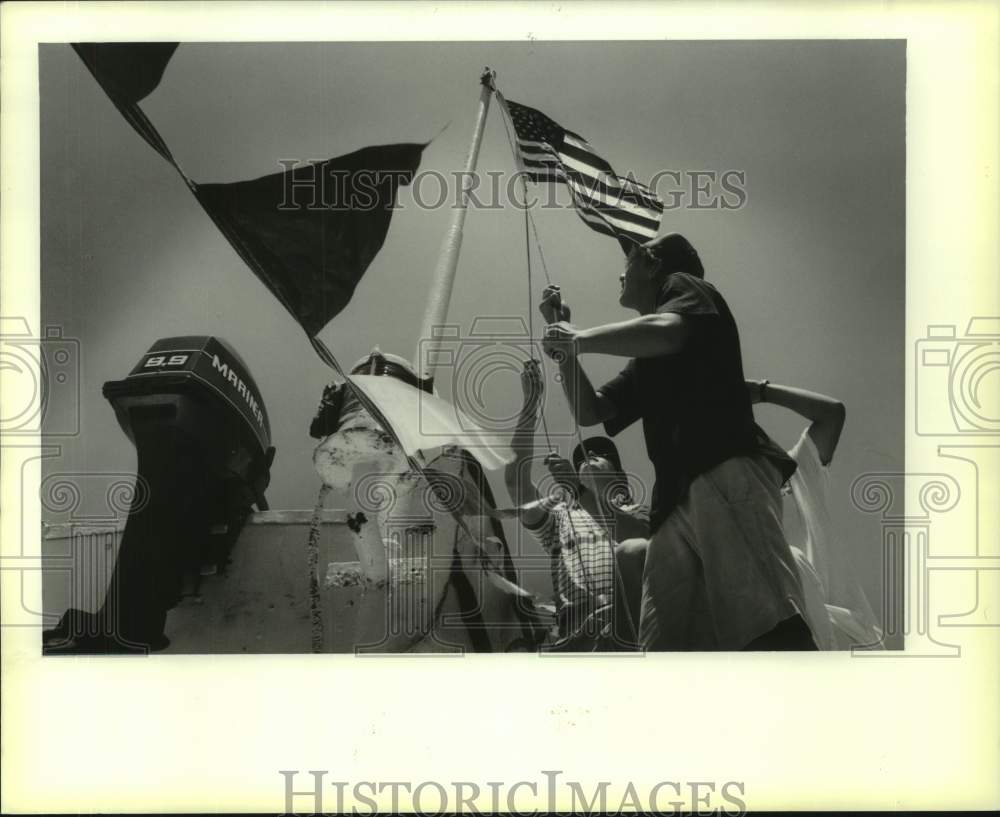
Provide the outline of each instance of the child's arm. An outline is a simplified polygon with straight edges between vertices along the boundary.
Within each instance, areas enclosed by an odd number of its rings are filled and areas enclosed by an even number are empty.
[[[534,441],[543,386],[538,361],[529,360],[524,363],[521,379],[524,402],[512,435],[511,445],[516,457],[505,467],[505,482],[512,501],[516,506],[520,507],[536,501],[540,497],[531,478],[532,459],[534,452]],[[546,512],[543,508],[536,507],[519,514],[520,522],[530,528],[536,528],[544,519]]]

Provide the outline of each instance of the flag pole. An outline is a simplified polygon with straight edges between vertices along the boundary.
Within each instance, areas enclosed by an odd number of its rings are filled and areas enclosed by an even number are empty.
[[[474,131],[459,192],[459,199],[450,225],[443,240],[423,322],[414,357],[417,371],[421,378],[432,379],[436,366],[436,357],[433,353],[439,342],[435,335],[434,329],[443,325],[446,319],[461,247],[468,196],[466,182],[475,170],[491,96],[495,89],[494,81],[496,74],[487,67],[480,76],[481,89]]]

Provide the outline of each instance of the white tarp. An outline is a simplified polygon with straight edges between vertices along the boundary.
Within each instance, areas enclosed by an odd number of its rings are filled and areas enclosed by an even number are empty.
[[[485,431],[454,406],[443,399],[418,389],[392,377],[364,375],[354,375],[349,379],[371,399],[384,414],[399,438],[407,454],[420,457],[427,463],[445,446],[457,446],[468,450],[487,471],[500,468],[512,460],[514,456],[506,436]]]

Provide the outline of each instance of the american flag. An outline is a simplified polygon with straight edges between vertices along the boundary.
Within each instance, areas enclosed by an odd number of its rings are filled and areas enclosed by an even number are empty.
[[[516,133],[517,144],[524,170],[533,182],[561,182],[568,185],[579,217],[594,230],[615,237],[626,246],[626,242],[643,243],[657,236],[664,207],[662,202],[652,189],[632,179],[620,177],[583,137],[564,128],[536,109],[509,100],[499,99],[507,108]]]

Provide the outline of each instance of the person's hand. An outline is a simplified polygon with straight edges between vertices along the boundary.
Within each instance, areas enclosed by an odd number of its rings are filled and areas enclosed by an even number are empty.
[[[763,402],[763,392],[766,381],[760,380],[753,380],[747,379],[745,382],[750,396],[751,404],[754,405]]]
[[[523,399],[522,415],[534,416],[544,392],[544,383],[541,372],[539,361],[532,359],[524,360],[523,368],[520,376]]]
[[[515,426],[511,440],[511,446],[516,451],[530,451],[534,449],[534,435],[539,417],[538,410],[544,388],[543,380],[539,361],[530,359],[524,361],[523,368],[520,376],[523,396],[523,404]]]
[[[559,454],[558,452],[554,451],[545,457],[544,463],[550,473],[558,481],[567,478],[576,478],[576,472],[572,462]]]
[[[570,320],[571,312],[568,304],[563,303],[562,296],[559,286],[555,285],[550,285],[543,290],[539,310],[548,324]]]
[[[562,321],[545,326],[542,342],[542,350],[560,365],[575,358],[577,351],[577,341],[580,330],[567,322]]]

